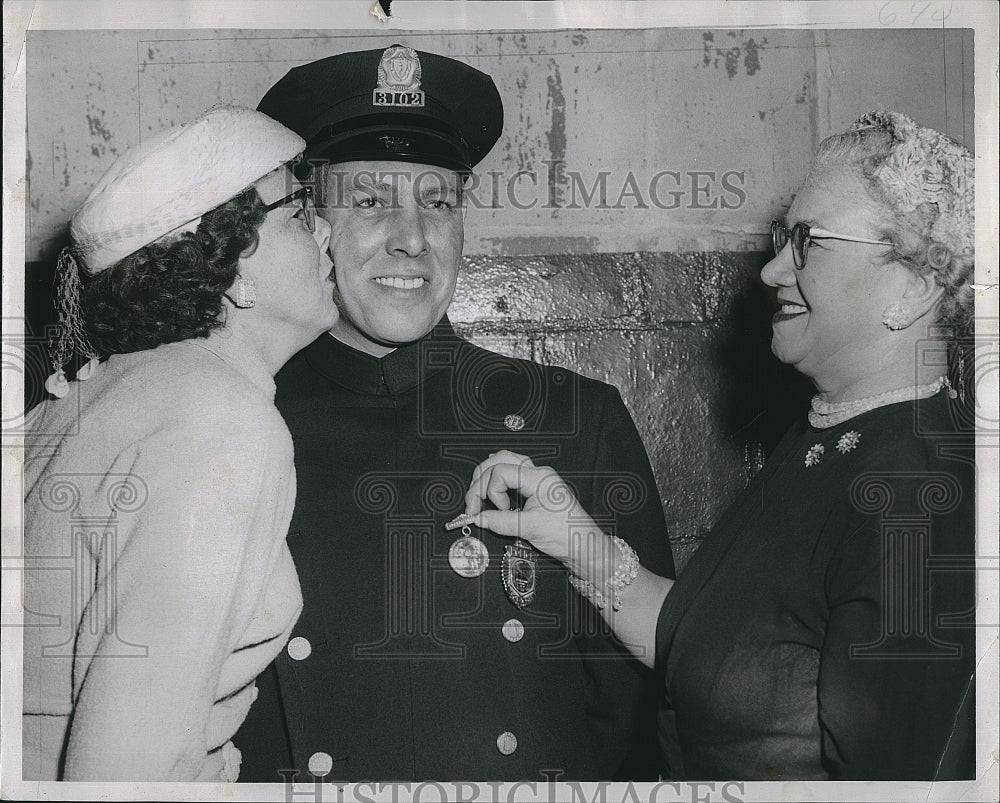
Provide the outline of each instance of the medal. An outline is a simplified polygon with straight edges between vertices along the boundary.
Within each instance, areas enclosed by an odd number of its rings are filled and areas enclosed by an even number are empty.
[[[523,609],[533,601],[536,588],[536,552],[521,539],[517,539],[514,544],[507,545],[502,559],[501,574],[504,588],[509,598],[519,609]]]
[[[506,545],[501,565],[501,578],[505,592],[516,607],[523,609],[533,601],[536,592],[537,576],[536,568],[538,555],[531,547],[518,537],[515,543]],[[474,517],[464,514],[445,525],[446,529],[455,529],[462,526],[462,536],[453,543],[449,552],[449,562],[454,571],[464,577],[476,577],[484,572],[489,562],[489,555],[486,547],[479,539],[472,536],[469,523]]]
[[[454,541],[449,550],[449,562],[453,570],[462,577],[470,578],[482,575],[486,570],[489,564],[489,554],[486,545],[479,539],[472,535],[471,526],[465,525],[462,529],[462,536]]]

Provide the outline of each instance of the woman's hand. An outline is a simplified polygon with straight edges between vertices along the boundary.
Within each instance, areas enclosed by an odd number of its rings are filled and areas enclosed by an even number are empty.
[[[565,565],[575,573],[586,576],[596,552],[603,552],[604,542],[609,540],[579,503],[572,491],[560,476],[550,467],[536,467],[529,457],[508,451],[501,451],[491,455],[476,467],[466,499],[466,514],[448,525],[449,530],[471,523],[501,535],[522,538]],[[510,511],[509,491],[515,491],[525,499],[522,511]],[[484,511],[482,503],[488,499],[497,509]]]
[[[598,527],[560,476],[550,467],[536,467],[528,456],[502,451],[491,455],[475,469],[470,489],[466,495],[466,513],[445,526],[451,530],[471,523],[501,535],[523,538],[562,563],[577,577],[589,582],[609,599],[612,593],[609,581],[622,567],[623,554],[608,535]],[[599,611],[626,647],[647,667],[653,667],[656,626],[661,606],[673,584],[672,580],[654,575],[639,565],[634,581],[616,589],[616,604],[598,604]],[[525,499],[523,511],[510,511],[509,491],[516,491]],[[483,502],[488,499],[498,510],[482,510]],[[583,592],[594,602],[594,594]]]

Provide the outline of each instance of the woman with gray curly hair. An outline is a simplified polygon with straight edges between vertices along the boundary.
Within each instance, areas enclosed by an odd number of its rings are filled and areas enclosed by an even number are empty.
[[[679,779],[953,779],[974,777],[975,554],[973,433],[966,407],[948,378],[949,353],[960,374],[960,341],[971,332],[974,249],[973,157],[966,149],[899,113],[872,111],[843,133],[826,139],[786,219],[770,224],[776,255],[762,270],[763,281],[778,290],[772,346],[775,355],[813,380],[818,390],[808,415],[790,429],[762,470],[719,521],[676,582],[644,570],[622,531],[612,538],[597,527],[558,474],[510,451],[492,455],[476,468],[465,511],[454,526],[474,524],[527,540],[567,565],[570,584],[593,603],[640,660],[664,673],[660,728],[664,777]],[[523,512],[510,511],[510,490],[524,497]]]

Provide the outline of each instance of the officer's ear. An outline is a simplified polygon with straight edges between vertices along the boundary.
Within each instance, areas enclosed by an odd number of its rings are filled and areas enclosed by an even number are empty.
[[[302,185],[312,187],[313,204],[318,207],[327,205],[327,187],[330,182],[328,173],[333,167],[326,158],[300,158],[294,165],[293,172],[296,178]]]
[[[458,203],[462,212],[463,225],[465,222],[469,205],[469,200],[468,196],[473,192],[478,184],[478,177],[472,173],[466,174],[459,174],[458,193]]]

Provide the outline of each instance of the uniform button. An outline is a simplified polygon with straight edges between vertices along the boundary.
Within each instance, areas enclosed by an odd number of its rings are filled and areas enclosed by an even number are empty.
[[[288,642],[287,649],[288,654],[293,660],[300,661],[308,658],[312,650],[312,646],[308,639],[300,636],[292,639]]]
[[[259,695],[259,688],[255,686],[252,689],[251,699],[253,703],[258,699]]]
[[[504,623],[502,627],[502,632],[505,639],[511,643],[515,643],[519,641],[523,638],[525,630],[523,625],[517,618],[511,618]]]
[[[508,731],[505,731],[497,737],[497,746],[500,753],[504,755],[510,755],[514,753],[517,748],[517,740],[514,734]]]
[[[311,774],[315,776],[325,776],[331,771],[333,764],[332,756],[324,752],[316,752],[309,757],[308,764],[308,769]]]
[[[504,425],[511,431],[519,431],[523,429],[525,425],[525,421],[523,417],[517,414],[508,414],[504,419]]]

